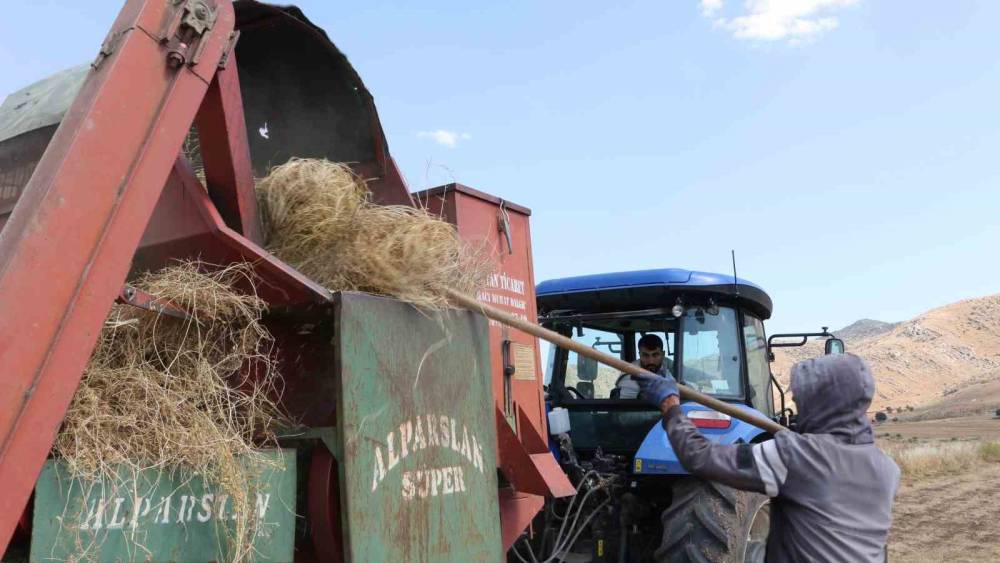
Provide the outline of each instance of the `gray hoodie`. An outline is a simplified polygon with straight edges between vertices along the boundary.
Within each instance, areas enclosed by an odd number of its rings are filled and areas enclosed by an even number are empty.
[[[676,406],[664,414],[664,427],[681,463],[694,475],[721,482],[736,488],[766,494],[772,498],[771,527],[767,548],[767,562],[877,562],[885,560],[885,547],[891,523],[891,507],[899,482],[899,470],[895,463],[875,446],[872,428],[866,414],[874,393],[874,380],[865,361],[851,354],[826,356],[797,363],[792,369],[791,388],[798,410],[798,432],[780,431],[770,440],[755,444],[721,445],[707,441]]]

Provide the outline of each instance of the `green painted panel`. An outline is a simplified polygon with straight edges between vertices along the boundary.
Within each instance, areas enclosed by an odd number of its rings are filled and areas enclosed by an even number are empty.
[[[338,314],[337,346],[338,368],[338,438],[342,444],[341,485],[347,556],[353,562],[388,561],[502,561],[504,557],[501,541],[495,455],[495,432],[487,323],[483,317],[465,311],[427,312],[394,300],[356,294],[342,294]]]
[[[225,534],[232,521],[228,498],[213,485],[180,472],[145,470],[132,478],[123,467],[114,486],[104,482],[86,482],[69,477],[65,462],[51,460],[46,463],[36,486],[30,561],[162,561],[195,562],[232,560]],[[294,549],[296,482],[296,458],[293,450],[268,450],[262,452],[268,460],[249,471],[255,477],[249,489],[261,522],[254,537],[255,561],[292,562]]]

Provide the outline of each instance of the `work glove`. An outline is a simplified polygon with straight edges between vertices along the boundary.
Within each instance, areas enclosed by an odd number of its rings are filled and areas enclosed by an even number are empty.
[[[665,400],[671,396],[679,396],[679,391],[676,382],[672,376],[644,375],[632,375],[631,378],[639,384],[641,396],[655,407],[659,407]]]

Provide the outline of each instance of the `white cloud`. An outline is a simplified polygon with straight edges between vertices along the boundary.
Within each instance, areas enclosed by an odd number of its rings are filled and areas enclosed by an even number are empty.
[[[421,131],[417,133],[419,138],[428,139],[432,140],[440,145],[450,148],[456,148],[460,141],[468,140],[472,137],[467,133],[463,133],[441,129],[430,131]]]
[[[856,4],[860,0],[745,0],[742,4],[743,12],[738,14],[720,15],[723,7],[723,0],[699,0],[701,12],[706,17],[712,18],[715,25],[730,32],[737,38],[761,41],[772,41],[787,40],[791,42],[797,42],[809,39],[836,28],[840,22],[834,15],[837,10]]]
[[[699,0],[700,8],[703,15],[707,17],[712,17],[722,9],[723,5],[723,0]]]

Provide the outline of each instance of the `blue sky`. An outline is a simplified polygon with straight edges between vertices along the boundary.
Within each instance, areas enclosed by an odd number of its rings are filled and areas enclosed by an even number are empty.
[[[374,95],[394,155],[414,190],[455,180],[531,207],[536,278],[665,266],[728,272],[730,248],[736,250],[740,275],[763,285],[776,301],[770,332],[842,326],[862,316],[896,321],[959,299],[1000,292],[1000,163],[1000,58],[996,53],[1000,1],[911,2],[900,0],[693,0],[617,2],[453,3],[370,2],[352,5],[314,0],[298,4],[348,55]],[[9,6],[0,24],[0,96],[61,69],[93,58],[120,2],[51,0]]]

